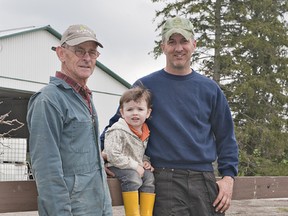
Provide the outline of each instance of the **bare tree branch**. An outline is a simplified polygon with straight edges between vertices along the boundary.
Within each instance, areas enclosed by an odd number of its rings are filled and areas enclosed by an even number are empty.
[[[24,125],[25,124],[21,122],[16,119],[8,120],[5,119],[8,118],[10,113],[12,112],[10,110],[9,112],[0,116],[0,125],[4,125],[13,126],[15,127],[13,128],[8,131],[1,134],[0,133],[0,137],[3,137],[10,134],[11,132],[16,131],[23,127]],[[4,102],[2,101],[0,103],[1,104]]]

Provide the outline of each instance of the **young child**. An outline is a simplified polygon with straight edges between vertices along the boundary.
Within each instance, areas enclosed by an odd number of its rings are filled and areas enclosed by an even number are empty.
[[[122,194],[126,215],[140,216],[139,211],[139,199],[138,190],[140,193],[140,208],[141,216],[152,216],[155,198],[155,192],[153,169],[148,158],[144,153],[147,146],[150,131],[145,121],[149,118],[152,110],[151,95],[149,91],[143,87],[138,86],[130,89],[125,92],[120,99],[120,110],[121,118],[106,131],[104,144],[103,157],[107,159],[109,168],[121,182]]]

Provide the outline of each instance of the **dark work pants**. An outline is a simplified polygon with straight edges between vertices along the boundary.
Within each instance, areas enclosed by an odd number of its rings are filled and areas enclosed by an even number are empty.
[[[224,216],[225,214],[217,213],[212,205],[217,196],[218,192],[215,176],[213,172],[199,172],[187,170],[173,169],[156,168],[154,172],[155,180],[156,195],[156,199],[153,216]]]

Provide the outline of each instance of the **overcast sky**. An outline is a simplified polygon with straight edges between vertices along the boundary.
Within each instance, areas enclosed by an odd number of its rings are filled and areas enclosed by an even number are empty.
[[[155,16],[155,10],[164,7],[159,3],[154,3],[150,0],[83,0],[79,1],[67,0],[0,0],[0,30],[31,26],[40,26],[49,25],[61,34],[65,31],[68,26],[74,24],[84,24],[93,29],[96,33],[97,39],[103,44],[104,48],[99,48],[101,55],[98,60],[108,68],[117,74],[131,84],[138,78],[164,67],[165,59],[163,55],[155,61],[152,55],[147,54],[154,49],[154,40],[158,39],[159,31],[155,32],[157,23],[152,21]]]

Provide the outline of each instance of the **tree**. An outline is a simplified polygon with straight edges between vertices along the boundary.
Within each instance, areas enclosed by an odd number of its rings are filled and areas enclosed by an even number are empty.
[[[156,12],[156,18],[163,19],[158,26],[159,29],[167,17],[178,15],[190,18],[195,28],[198,51],[193,57],[192,64],[197,63],[199,71],[214,79],[220,85],[227,97],[233,114],[236,134],[240,149],[240,175],[271,175],[271,169],[265,169],[260,164],[267,164],[271,167],[275,162],[279,165],[288,163],[288,147],[287,143],[288,133],[287,123],[288,119],[288,91],[287,87],[288,71],[288,26],[287,22],[288,4],[286,0],[265,0],[261,1],[253,0],[217,0],[177,1],[173,2],[161,0],[168,3],[162,10]],[[159,47],[160,41],[156,41],[156,45],[154,49],[155,59],[159,56],[161,52]],[[158,2],[157,0],[151,2]]]
[[[287,87],[288,73],[288,56],[287,17],[288,5],[287,1],[279,0],[267,0],[260,2],[253,0],[246,0],[244,1],[231,1],[229,15],[236,20],[236,28],[231,30],[238,36],[231,40],[231,47],[234,47],[232,54],[235,60],[233,62],[234,66],[231,75],[233,82],[225,86],[233,97],[230,101],[235,116],[234,117],[241,154],[247,156],[246,160],[251,161],[253,165],[243,173],[247,175],[262,174],[267,164],[273,165],[273,163],[282,164],[286,164],[288,156],[288,130],[287,126],[288,116],[287,108],[288,104],[288,91]],[[242,160],[242,167],[248,166],[244,159]],[[271,174],[272,170],[268,169],[266,174]],[[255,152],[259,155],[255,158]],[[262,166],[263,170],[259,170]]]

